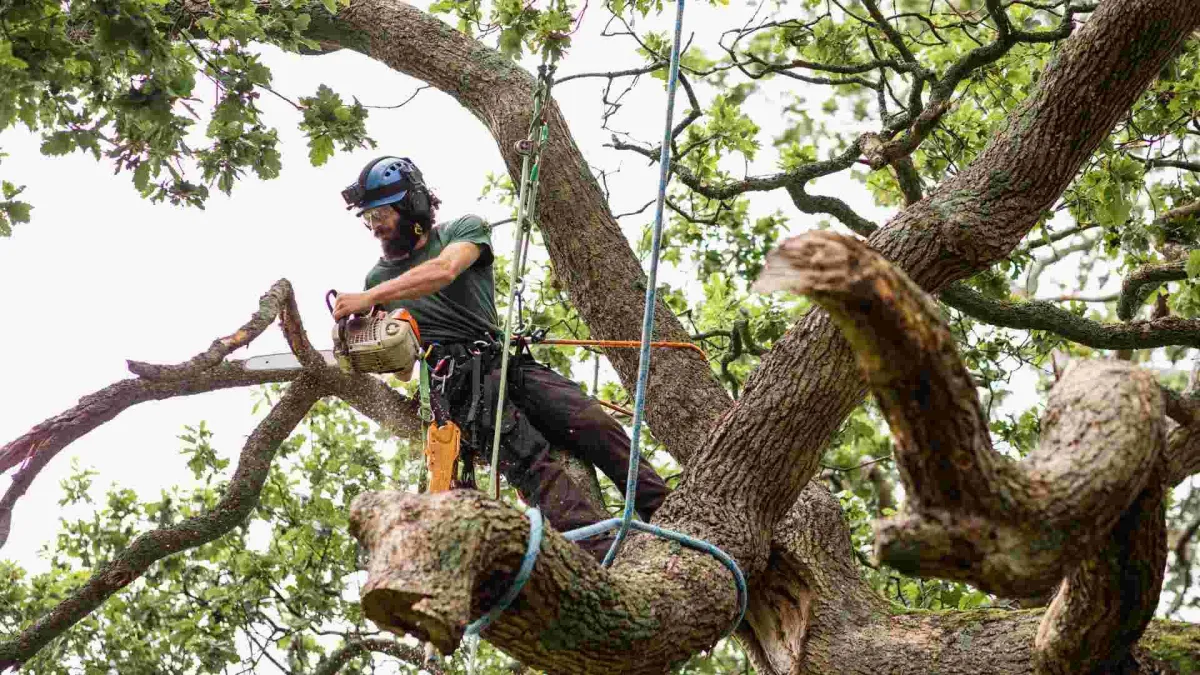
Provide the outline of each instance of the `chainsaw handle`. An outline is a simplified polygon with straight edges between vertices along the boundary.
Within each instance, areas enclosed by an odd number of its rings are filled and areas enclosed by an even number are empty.
[[[336,290],[331,289],[326,293],[325,297],[325,301],[329,312],[332,315],[334,311],[332,299],[336,299],[338,294]]]
[[[330,314],[332,315],[334,311],[332,300],[338,296],[338,291],[331,289],[325,294],[325,301]],[[365,318],[370,316],[377,312],[385,311],[382,305],[377,304],[372,306],[368,312],[360,314],[354,314],[353,316]]]

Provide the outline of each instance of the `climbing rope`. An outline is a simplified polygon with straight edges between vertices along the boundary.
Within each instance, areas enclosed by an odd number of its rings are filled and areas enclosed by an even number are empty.
[[[670,173],[670,154],[675,95],[678,81],[684,0],[677,0],[673,46],[670,59],[666,118],[660,155],[660,173],[640,347],[639,368],[635,399],[630,457],[622,516],[564,533],[565,538],[575,541],[616,529],[617,533],[602,563],[606,567],[610,566],[630,529],[646,532],[714,556],[733,574],[738,597],[738,616],[722,637],[728,636],[741,622],[747,608],[748,594],[744,577],[735,561],[714,545],[679,532],[632,520],[636,495],[640,450],[639,443],[648,377],[652,330],[655,310],[657,268],[660,254],[665,196]],[[493,498],[499,499],[498,464],[501,423],[509,352],[512,341],[512,315],[530,229],[529,215],[535,212],[541,149],[548,135],[544,106],[548,97],[554,63],[552,58],[539,69],[539,81],[534,100],[535,111],[528,138],[517,148],[524,154],[517,220],[517,230],[512,277],[506,322],[492,461]],[[467,630],[483,622],[474,634],[478,633],[516,597],[531,572],[539,551],[541,536],[541,521],[539,511],[536,524],[531,514],[530,542],[518,576],[499,604]],[[672,343],[671,347],[687,345],[703,354],[698,346],[687,343]],[[612,346],[629,346],[628,341],[613,341]],[[560,344],[593,341],[556,341]]]
[[[661,242],[665,195],[670,173],[670,153],[673,129],[674,100],[678,77],[684,0],[677,0],[675,30],[670,62],[666,118],[660,155],[660,173],[652,241],[649,277],[647,285],[640,347],[639,368],[635,399],[630,460],[622,518],[611,519],[566,533],[565,537],[571,540],[579,540],[615,529],[617,533],[602,563],[606,567],[610,566],[620,548],[629,529],[635,529],[674,541],[688,547],[714,556],[733,573],[738,596],[738,616],[723,636],[728,636],[740,623],[746,611],[748,596],[744,577],[734,560],[714,545],[679,532],[632,520],[636,495],[640,448],[639,443],[648,377],[650,352],[657,289],[656,278]],[[699,347],[690,345],[702,353]]]
[[[524,262],[531,231],[531,214],[536,214],[536,203],[540,174],[540,155],[548,137],[549,129],[545,109],[548,99],[559,52],[548,47],[543,53],[543,62],[539,67],[539,75],[534,94],[534,112],[526,139],[517,143],[517,150],[523,155],[521,184],[519,190],[515,245],[505,326],[501,363],[499,397],[497,402],[491,462],[491,489],[493,499],[499,499],[499,452],[510,350],[513,334],[513,310],[518,298],[518,289],[524,284],[523,275]]]
[[[656,281],[661,242],[665,195],[668,186],[672,143],[674,103],[678,78],[684,0],[678,0],[676,12],[674,35],[669,69],[666,116],[660,153],[660,172],[652,240],[648,281],[646,291],[640,350],[638,376],[635,395],[629,468],[627,478],[624,511],[613,542],[602,563],[606,567],[610,565],[619,551],[629,529],[634,510],[640,454],[640,435],[649,370],[650,346],[656,303]]]
[[[530,521],[530,536],[525,554],[513,583],[492,609],[486,614],[470,624],[465,631],[467,636],[477,636],[501,614],[507,609],[520,592],[530,577],[539,552],[543,536],[543,523],[541,511],[536,506],[525,511]]]

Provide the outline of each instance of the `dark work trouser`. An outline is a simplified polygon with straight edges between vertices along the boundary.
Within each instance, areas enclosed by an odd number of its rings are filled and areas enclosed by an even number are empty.
[[[549,523],[561,533],[609,518],[609,514],[591,505],[586,495],[586,486],[578,485],[567,473],[564,461],[550,456],[551,448],[558,448],[597,467],[624,493],[630,458],[630,439],[623,427],[592,398],[584,394],[577,384],[524,355],[510,361],[508,394],[514,406],[505,405],[500,461],[500,469],[526,502],[540,506]],[[642,520],[649,520],[670,491],[644,457],[639,463],[635,509]],[[494,370],[488,375],[481,428],[481,460],[489,462],[499,377],[499,361],[497,357]],[[579,546],[601,560],[613,541],[613,533],[578,541]]]

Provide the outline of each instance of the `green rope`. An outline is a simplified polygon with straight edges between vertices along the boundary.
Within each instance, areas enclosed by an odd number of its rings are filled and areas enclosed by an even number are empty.
[[[500,379],[491,460],[491,475],[492,497],[499,500],[499,451],[511,344],[513,333],[513,315],[518,290],[523,284],[525,253],[532,227],[532,214],[536,214],[536,202],[540,176],[540,156],[549,136],[548,122],[545,116],[545,108],[548,101],[557,55],[556,51],[548,50],[543,53],[543,63],[539,68],[538,82],[534,94],[534,112],[526,139],[517,144],[517,150],[523,155],[521,182],[519,192],[515,242],[502,352]]]
[[[420,361],[419,397],[420,399],[419,418],[425,422],[431,422],[433,418],[430,396],[430,374],[428,364],[423,357]]]

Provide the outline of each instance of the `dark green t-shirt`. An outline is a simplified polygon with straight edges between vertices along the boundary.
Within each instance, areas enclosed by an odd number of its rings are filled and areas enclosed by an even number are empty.
[[[500,332],[494,298],[493,256],[489,230],[484,221],[476,215],[465,215],[449,223],[438,223],[433,229],[424,246],[403,260],[379,260],[366,277],[365,288],[369,289],[438,256],[451,243],[462,241],[473,243],[481,247],[479,258],[452,282],[438,292],[416,299],[394,301],[386,305],[386,310],[407,309],[417,322],[423,343],[453,343],[480,339],[488,332],[495,334]]]

